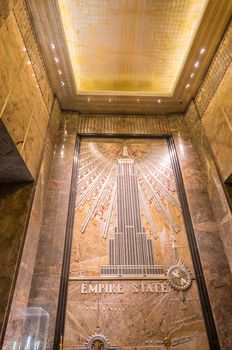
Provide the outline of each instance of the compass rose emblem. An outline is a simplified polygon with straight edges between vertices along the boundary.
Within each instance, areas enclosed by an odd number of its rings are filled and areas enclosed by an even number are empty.
[[[190,288],[192,282],[191,275],[188,269],[184,263],[180,261],[176,262],[174,262],[169,268],[167,272],[167,275],[168,281],[171,286],[174,290],[180,291],[184,291]]]

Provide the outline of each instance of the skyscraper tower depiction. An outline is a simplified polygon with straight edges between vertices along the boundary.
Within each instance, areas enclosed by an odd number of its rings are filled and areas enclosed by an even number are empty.
[[[135,171],[134,160],[128,156],[127,146],[123,146],[123,154],[122,158],[118,159],[117,170],[117,226],[115,229],[115,238],[109,240],[109,265],[105,266],[101,266],[101,276],[118,276],[139,275],[137,276],[158,275],[163,274],[163,267],[159,265],[154,265],[153,249],[152,244],[152,240],[147,237],[144,226],[142,227],[140,206],[139,201],[138,182],[137,175]]]

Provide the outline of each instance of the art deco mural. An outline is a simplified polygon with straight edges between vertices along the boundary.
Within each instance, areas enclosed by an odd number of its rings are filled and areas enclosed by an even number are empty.
[[[66,314],[64,344],[64,349],[127,349],[131,348],[152,349],[209,349],[208,343],[191,256],[168,145],[166,138],[148,139],[84,138],[80,143],[78,178],[76,186],[76,196],[74,226]]]

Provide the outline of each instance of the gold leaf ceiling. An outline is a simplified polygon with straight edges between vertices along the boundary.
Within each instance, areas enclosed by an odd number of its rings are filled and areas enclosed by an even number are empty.
[[[99,1],[93,0],[58,0],[59,7],[77,91],[80,94],[113,94],[128,95],[137,94],[141,95],[172,96],[175,87],[205,10],[208,0],[103,0]]]

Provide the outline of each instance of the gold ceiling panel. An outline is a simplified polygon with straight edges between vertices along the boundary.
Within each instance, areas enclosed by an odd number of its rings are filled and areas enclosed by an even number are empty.
[[[90,94],[112,94],[129,95],[133,94],[170,96],[172,95],[207,4],[209,0],[79,0],[58,0],[59,7],[73,71],[75,80],[77,93]]]

